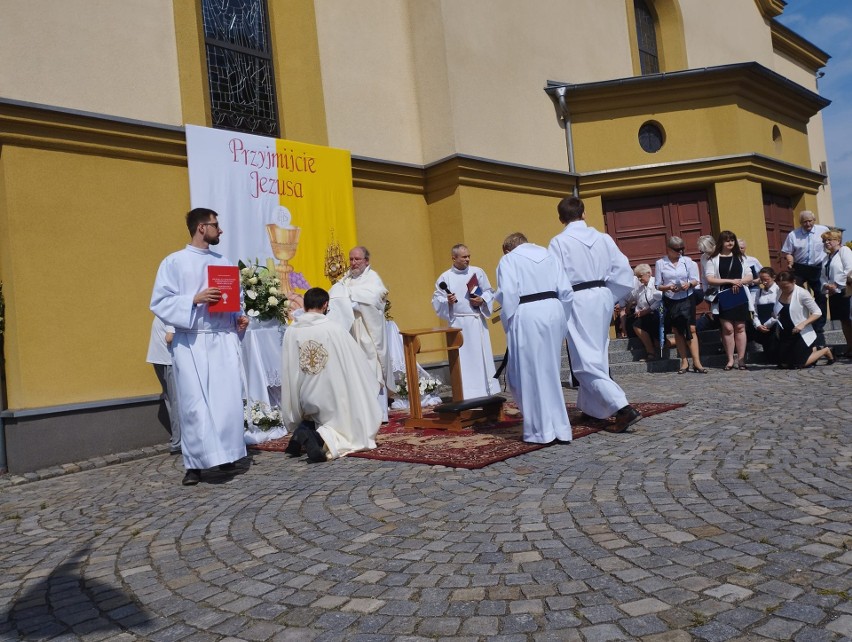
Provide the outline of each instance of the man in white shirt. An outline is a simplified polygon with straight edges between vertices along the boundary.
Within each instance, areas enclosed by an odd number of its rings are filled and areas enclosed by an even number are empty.
[[[385,307],[388,291],[379,275],[370,267],[370,254],[366,247],[356,246],[349,251],[350,268],[343,276],[329,291],[330,297],[329,317],[350,333],[366,355],[376,379],[380,386],[377,402],[384,422],[388,422],[388,390],[395,386],[390,358],[385,317]]]
[[[580,384],[576,406],[586,414],[598,418],[606,418],[614,415],[616,420],[613,432],[622,432],[642,418],[641,413],[628,404],[625,393],[610,377],[608,360],[609,328],[615,303],[626,299],[633,287],[634,277],[627,258],[617,247],[611,237],[587,226],[584,219],[584,204],[580,198],[572,196],[562,199],[558,206],[559,218],[566,228],[551,240],[549,250],[566,273],[574,291],[573,310],[568,320],[569,351],[573,373]]]
[[[820,318],[811,325],[817,334],[815,347],[825,347],[824,328],[826,317],[826,300],[820,289],[820,269],[824,254],[821,235],[829,230],[827,226],[815,224],[815,216],[813,212],[804,209],[799,216],[800,226],[789,233],[782,246],[781,252],[787,262],[788,268],[793,270],[796,278],[796,284],[802,287],[810,288],[814,299],[822,314]]]
[[[433,308],[440,318],[448,321],[450,327],[462,329],[463,343],[459,351],[464,399],[470,399],[497,394],[500,390],[499,383],[494,377],[495,369],[487,321],[491,314],[491,304],[494,298],[494,292],[484,271],[480,268],[470,265],[470,251],[463,243],[452,247],[452,267],[438,277],[432,299]]]
[[[201,479],[201,470],[219,466],[220,470],[234,470],[234,462],[246,456],[242,394],[240,349],[237,333],[248,327],[249,319],[240,312],[211,313],[207,307],[223,298],[221,290],[208,286],[208,265],[231,265],[223,256],[212,251],[209,246],[218,244],[222,233],[216,212],[205,208],[196,208],[187,213],[186,222],[191,238],[190,244],[165,258],[159,267],[149,309],[165,323],[175,328],[172,351],[180,408],[181,439],[183,459],[186,471],[182,484],[197,485]]]

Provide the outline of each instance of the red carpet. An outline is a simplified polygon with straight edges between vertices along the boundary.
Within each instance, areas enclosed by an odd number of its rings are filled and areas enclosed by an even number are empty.
[[[418,463],[470,469],[477,469],[508,458],[540,449],[545,446],[522,442],[522,420],[514,404],[507,403],[507,421],[483,425],[457,432],[429,429],[404,430],[402,423],[408,416],[407,410],[391,412],[389,424],[381,428],[377,437],[377,449],[355,453],[348,456],[379,460]],[[574,440],[601,431],[615,420],[582,419],[574,404],[567,404]],[[632,404],[646,417],[682,407],[686,404],[672,404],[640,402]],[[251,450],[282,452],[289,441],[289,437],[249,446]]]

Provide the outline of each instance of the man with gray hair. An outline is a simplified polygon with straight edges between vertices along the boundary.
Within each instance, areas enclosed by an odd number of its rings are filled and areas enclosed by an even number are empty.
[[[329,318],[338,323],[351,334],[364,352],[380,386],[378,401],[383,423],[388,421],[388,389],[394,386],[385,318],[385,307],[388,291],[379,275],[370,267],[370,253],[365,246],[356,246],[349,251],[350,268],[330,290]]]
[[[497,394],[500,390],[499,383],[494,377],[495,367],[487,321],[491,314],[491,304],[494,298],[494,292],[484,271],[480,268],[470,265],[471,251],[463,243],[452,247],[452,267],[437,278],[431,304],[439,317],[447,321],[450,327],[462,329],[463,342],[459,354],[461,368],[463,395],[466,400]]]
[[[824,329],[826,314],[826,300],[821,291],[820,279],[821,273],[820,269],[824,255],[821,236],[825,232],[829,231],[828,227],[815,223],[815,216],[813,212],[805,210],[799,214],[800,227],[796,228],[789,233],[782,246],[781,252],[787,262],[787,267],[794,272],[797,285],[810,288],[813,294],[814,299],[822,314],[820,318],[811,325],[816,333],[815,346],[819,348],[825,346]]]

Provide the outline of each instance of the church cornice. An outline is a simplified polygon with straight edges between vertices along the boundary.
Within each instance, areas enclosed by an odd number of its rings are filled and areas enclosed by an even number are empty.
[[[764,18],[774,18],[782,14],[787,3],[785,0],[756,0],[754,1]]]
[[[776,20],[770,20],[772,44],[775,51],[786,55],[809,69],[814,73],[826,65],[831,56],[791,30]]]
[[[749,153],[708,158],[612,169],[595,172],[581,173],[579,177],[580,194],[584,197],[599,196],[614,197],[658,192],[662,190],[687,189],[721,182],[739,180],[750,180],[772,188],[776,193],[788,194],[803,193],[816,194],[823,185],[825,175],[814,170],[756,153]]]
[[[548,86],[566,86],[566,98],[573,118],[584,116],[604,118],[617,110],[634,109],[653,111],[667,110],[674,103],[717,103],[721,99],[730,102],[747,101],[803,123],[832,102],[756,62],[749,62],[580,84],[571,84],[549,81]]]
[[[0,99],[0,145],[12,145],[148,161],[174,165],[187,165],[184,127],[150,123],[5,99]]]

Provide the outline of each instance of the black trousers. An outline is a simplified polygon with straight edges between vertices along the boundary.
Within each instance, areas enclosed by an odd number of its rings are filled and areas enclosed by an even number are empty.
[[[816,339],[814,345],[818,347],[825,346],[824,328],[826,323],[827,311],[826,298],[821,291],[820,278],[820,266],[802,264],[794,263],[793,270],[797,285],[810,289],[813,295],[815,302],[822,313],[820,318],[813,322],[812,326],[816,333]]]

